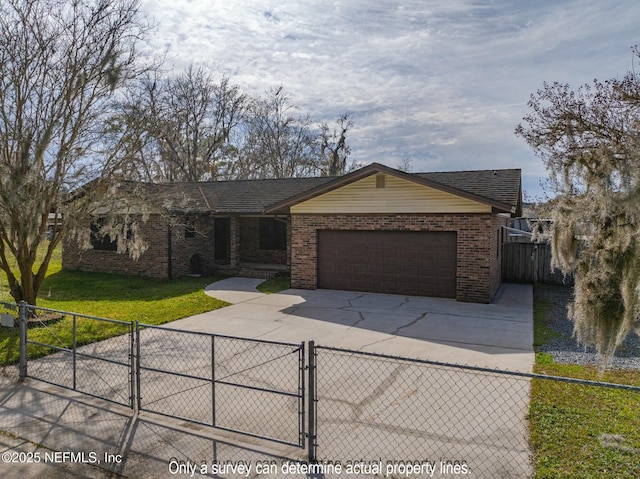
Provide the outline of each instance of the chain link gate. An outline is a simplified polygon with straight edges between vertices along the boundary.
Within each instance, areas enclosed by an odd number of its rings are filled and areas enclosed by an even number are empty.
[[[193,332],[132,322],[125,322],[21,304],[4,303],[5,307],[18,309],[20,333],[20,377],[35,379],[137,409],[301,448],[306,445],[305,400],[305,343],[290,343],[260,340]],[[107,329],[110,338],[83,345],[77,343],[83,332],[101,328]],[[29,330],[38,327],[37,339],[29,338]]]
[[[305,444],[305,352],[304,343],[289,343],[242,338],[181,330],[140,324],[136,328],[136,352],[137,404],[139,409],[220,429],[302,448]]]
[[[20,378],[28,377],[76,391],[98,398],[133,408],[134,402],[133,355],[134,327],[133,323],[102,318],[29,305],[23,302],[18,305],[5,303],[5,307],[17,307],[19,312],[20,342]],[[77,339],[83,332],[98,329],[107,330],[110,339],[83,345],[78,343]],[[28,330],[38,327],[38,339],[29,339]]]

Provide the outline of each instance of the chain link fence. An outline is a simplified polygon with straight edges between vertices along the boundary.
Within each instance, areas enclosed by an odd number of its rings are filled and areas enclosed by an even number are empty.
[[[374,472],[378,467],[386,477],[404,477],[419,470],[406,467],[420,467],[420,477],[427,477],[432,472],[438,477],[449,474],[468,475],[472,477],[502,478],[530,477],[531,473],[527,418],[531,379],[498,371],[462,367],[317,346],[316,351],[317,436],[316,460],[321,461],[357,462],[365,471]]]
[[[28,377],[138,409],[302,448],[306,440],[305,401],[305,344],[256,340],[186,331],[163,327],[113,320],[23,304],[8,304],[4,305],[19,310],[19,325],[21,329],[19,377]],[[88,338],[94,340],[89,344],[82,344]]]
[[[304,400],[304,344],[272,342],[184,331],[154,326],[141,325],[138,330],[138,401],[139,409],[213,426],[222,429],[302,447],[305,443]]]
[[[389,356],[304,343],[285,343],[208,334],[111,320],[43,308],[20,305],[22,336],[20,374],[142,410],[295,447],[292,457],[301,458],[305,454],[300,448],[307,447],[306,457],[310,465],[341,464],[341,474],[321,469],[307,477],[381,477],[392,478],[417,477],[530,478],[533,472],[536,437],[530,437],[529,426],[555,420],[555,404],[542,402],[530,411],[530,398],[538,383],[549,382],[577,398],[593,397],[585,391],[625,389],[638,396],[640,387],[627,386]],[[261,456],[258,452],[201,437],[193,449],[188,434],[175,432],[158,423],[148,425],[176,448],[175,457],[196,459],[203,456],[218,461]],[[637,451],[614,435],[602,434],[596,441],[612,443],[606,447]],[[103,335],[116,335],[107,340],[81,345],[78,338],[99,338]],[[631,414],[635,410],[619,410],[619,418]],[[623,407],[614,402],[608,408]],[[270,458],[281,464],[283,458]],[[178,436],[185,447],[178,447]]]

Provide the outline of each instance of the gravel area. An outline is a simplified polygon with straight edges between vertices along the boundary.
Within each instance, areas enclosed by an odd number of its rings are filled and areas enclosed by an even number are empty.
[[[572,299],[573,288],[564,286],[537,285],[534,291],[535,299],[545,303],[545,316],[544,321],[547,327],[556,332],[559,336],[554,336],[544,345],[538,348],[537,351],[551,354],[555,362],[588,365],[597,365],[600,361],[600,357],[593,348],[585,348],[577,343],[573,335],[573,322],[567,318],[567,306]],[[640,336],[635,333],[631,333],[617,350],[609,367],[615,369],[640,369]]]

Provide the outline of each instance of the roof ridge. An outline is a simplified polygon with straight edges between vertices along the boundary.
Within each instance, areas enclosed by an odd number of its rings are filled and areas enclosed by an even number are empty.
[[[434,171],[430,171],[410,173],[408,174],[429,174],[450,173],[475,173],[482,172],[505,171],[521,171],[521,168],[491,168],[487,169],[471,170],[454,170]]]
[[[124,179],[118,180],[118,183],[123,183],[143,185],[160,186],[191,185],[197,185],[201,186],[204,185],[229,183],[250,182],[279,181],[315,180],[323,179],[330,180],[338,178],[338,176],[310,176],[308,177],[271,178],[240,179],[222,180],[192,181],[168,181],[158,182]]]

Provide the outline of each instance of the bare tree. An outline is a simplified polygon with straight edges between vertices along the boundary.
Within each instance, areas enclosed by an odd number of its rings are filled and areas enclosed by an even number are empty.
[[[244,144],[241,146],[235,166],[234,175],[238,178],[280,178],[310,176],[319,173],[317,136],[309,116],[299,116],[294,114],[295,108],[291,103],[282,86],[268,90],[264,98],[259,98],[253,101],[250,107],[244,139]]]
[[[101,193],[106,191],[117,173],[123,169],[118,142],[104,150],[104,129],[110,110],[110,102],[124,83],[139,73],[135,47],[148,28],[140,19],[138,0],[91,0],[68,2],[53,0],[3,0],[0,4],[0,265],[7,277],[11,293],[16,301],[35,302],[54,250],[64,233],[73,227],[74,216],[97,211]],[[93,188],[86,188],[83,201],[68,203],[68,193],[92,179]],[[49,244],[45,243],[50,214],[59,219],[60,227],[52,229]],[[38,251],[43,242],[46,246],[43,257],[38,260]]]
[[[261,178],[275,178],[318,175],[337,175],[347,172],[346,159],[350,152],[345,138],[353,122],[345,115],[337,121],[337,127],[332,130],[324,123],[318,131],[309,115],[297,115],[295,108],[281,86],[268,90],[265,95],[251,100],[225,77],[218,84],[213,81],[212,75],[200,69],[189,68],[184,74],[164,80],[157,75],[144,79],[120,104],[120,113],[113,130],[123,133],[130,156],[141,163],[131,162],[136,167],[124,172],[128,178],[158,182]]]
[[[580,343],[596,347],[598,352],[604,355],[604,365],[610,360],[616,348],[640,320],[640,77],[634,73],[622,78],[586,85],[574,91],[568,85],[559,83],[547,84],[530,98],[531,113],[524,118],[525,124],[517,126],[516,133],[524,138],[544,162],[549,174],[548,186],[550,198],[544,214],[553,220],[550,228],[538,234],[552,243],[553,264],[575,275],[575,299],[570,311]]]
[[[157,72],[152,72],[143,78],[139,79],[122,93],[121,97],[114,103],[115,113],[109,118],[108,143],[121,143],[122,149],[130,161],[123,162],[122,174],[125,179],[136,181],[164,181],[169,175],[167,168],[160,156],[159,144],[150,127],[154,123],[151,115],[152,109],[150,101],[151,90],[155,90]]]
[[[332,131],[326,123],[322,124],[320,130],[320,166],[323,176],[338,176],[347,173],[347,158],[350,153],[350,148],[346,141],[347,132],[353,126],[353,122],[345,114],[336,121],[336,126]]]
[[[173,78],[162,79],[157,75],[144,79],[121,106],[123,122],[128,129],[132,153],[143,159],[144,166],[141,172],[144,179],[155,181],[192,181],[215,180],[225,175],[233,156],[234,148],[230,141],[233,131],[242,120],[246,106],[246,96],[224,76],[217,84],[212,75],[204,70],[189,67],[187,71]]]
[[[400,160],[396,165],[395,168],[401,171],[406,172],[411,172],[413,168],[412,160],[410,156],[408,154],[404,154]]]

